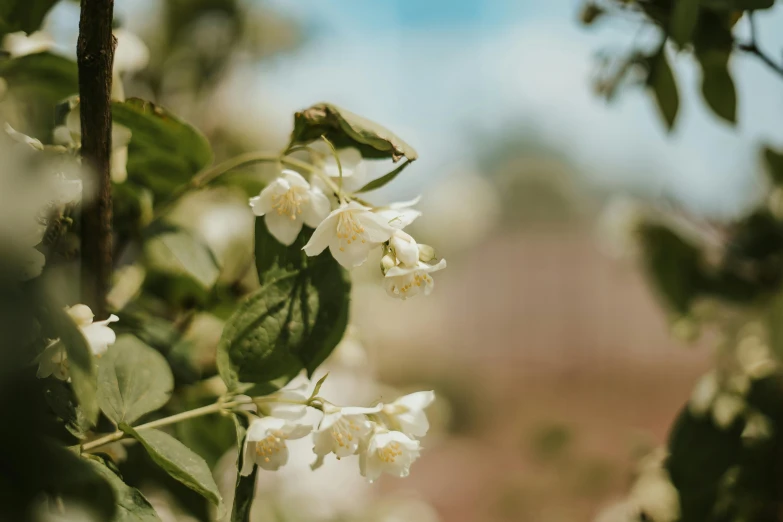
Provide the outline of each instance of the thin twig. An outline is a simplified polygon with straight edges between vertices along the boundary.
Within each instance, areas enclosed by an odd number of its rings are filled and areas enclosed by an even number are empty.
[[[753,12],[748,12],[748,18],[750,30],[750,43],[739,43],[736,47],[740,50],[756,56],[771,69],[778,74],[783,76],[783,65],[775,62],[770,56],[760,49],[758,42],[757,32],[755,20]]]

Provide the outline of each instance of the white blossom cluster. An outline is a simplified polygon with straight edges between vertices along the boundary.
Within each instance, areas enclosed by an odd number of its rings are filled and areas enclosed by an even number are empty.
[[[320,467],[327,455],[334,454],[338,460],[350,456],[359,455],[359,472],[371,482],[377,479],[383,472],[399,477],[407,477],[412,463],[419,457],[421,448],[419,439],[427,433],[430,425],[424,410],[436,399],[433,391],[422,391],[403,396],[390,404],[379,404],[372,407],[339,407],[318,399],[323,415],[317,427],[300,421],[305,416],[308,400],[303,388],[284,390],[268,398],[282,402],[259,403],[259,413],[266,416],[254,417],[248,429],[243,449],[241,475],[250,475],[256,465],[265,470],[276,471],[288,462],[289,452],[286,441],[313,435],[313,450],[316,456],[312,469]]]
[[[445,260],[436,261],[433,247],[417,243],[414,238],[403,230],[422,214],[413,208],[417,201],[397,203],[382,207],[372,207],[341,192],[349,187],[358,188],[363,173],[359,151],[353,148],[339,150],[337,157],[327,155],[315,164],[318,170],[309,181],[293,170],[285,170],[256,197],[250,199],[250,205],[255,215],[264,217],[269,232],[281,243],[288,246],[293,244],[305,224],[315,230],[303,249],[308,256],[317,256],[328,247],[335,260],[349,270],[364,263],[374,249],[383,248],[383,255],[381,265],[386,291],[390,296],[403,299],[422,293],[429,295],[435,285],[430,273],[446,268]],[[337,182],[342,186],[336,199],[326,196],[337,187]]]

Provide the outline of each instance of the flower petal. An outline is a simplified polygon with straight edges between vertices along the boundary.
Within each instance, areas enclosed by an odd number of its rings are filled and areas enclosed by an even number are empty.
[[[331,214],[318,225],[310,239],[303,249],[308,256],[315,256],[320,254],[329,245],[331,240],[336,237],[336,220],[335,211]]]
[[[345,268],[350,269],[363,264],[366,260],[369,254],[370,250],[377,246],[376,244],[366,243],[362,243],[359,241],[354,241],[350,244],[345,243],[335,236],[331,238],[329,245],[330,251],[334,258]]]
[[[302,217],[305,224],[312,228],[317,228],[326,218],[330,212],[330,203],[328,198],[319,189],[314,189],[310,191],[309,197],[309,201],[303,205],[303,212]]]
[[[412,410],[422,410],[429,406],[435,399],[435,392],[430,390],[431,391],[421,391],[409,394],[399,398],[394,403],[395,405],[399,405]]]
[[[368,211],[369,212],[356,212],[355,215],[356,220],[364,227],[366,236],[372,243],[380,243],[389,240],[395,232],[397,230],[384,222],[380,217],[373,213]]]
[[[287,214],[280,214],[276,212],[270,212],[265,215],[265,222],[270,233],[281,243],[287,246],[292,245],[295,241],[301,230],[303,225],[303,221],[297,218],[293,219]]]
[[[282,171],[281,176],[284,179],[289,183],[291,187],[297,187],[307,189],[311,188],[309,184],[302,175],[295,171],[286,169]]]

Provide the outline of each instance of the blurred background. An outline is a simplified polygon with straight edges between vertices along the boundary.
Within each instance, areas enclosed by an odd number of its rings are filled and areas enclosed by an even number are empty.
[[[700,100],[690,56],[675,60],[683,103],[675,131],[667,134],[650,97],[641,89],[629,89],[609,103],[594,93],[593,81],[602,56],[635,45],[656,45],[655,30],[638,20],[615,17],[587,28],[578,23],[582,4],[574,0],[386,0],[380,3],[351,0],[116,0],[120,29],[136,35],[147,51],[138,51],[123,78],[126,95],[146,98],[171,110],[207,134],[219,160],[247,150],[278,150],[286,145],[294,112],[319,101],[330,101],[387,126],[419,150],[420,159],[372,201],[421,198],[422,217],[411,232],[448,260],[449,269],[438,274],[434,295],[403,302],[389,299],[376,279],[376,259],[357,269],[350,334],[324,368],[332,372],[324,394],[369,402],[409,390],[434,388],[440,399],[432,408],[433,427],[412,476],[366,485],[354,470],[329,465],[311,474],[307,462],[293,462],[278,475],[262,476],[259,492],[270,500],[254,504],[257,520],[488,521],[587,521],[626,492],[637,456],[663,443],[670,424],[709,362],[710,350],[686,342],[660,307],[623,239],[622,220],[631,199],[688,210],[702,219],[719,221],[739,216],[763,196],[765,182],[758,167],[758,143],[783,141],[778,115],[783,103],[778,79],[752,57],[733,57],[739,93],[738,124],[734,129],[716,119]],[[250,266],[253,217],[245,202],[274,171],[262,167],[234,174],[223,184],[187,199],[174,214],[204,237],[223,264],[220,278],[241,279]],[[74,56],[79,4],[65,1],[49,15],[44,28],[61,54]],[[208,367],[223,322],[218,312],[194,320],[189,334]],[[758,16],[760,33],[771,50],[783,47],[782,8]],[[189,520],[177,502],[155,495],[154,484],[143,490],[173,520]],[[218,460],[225,468],[227,491],[233,479],[233,455]],[[369,165],[372,173],[386,172],[388,165]]]

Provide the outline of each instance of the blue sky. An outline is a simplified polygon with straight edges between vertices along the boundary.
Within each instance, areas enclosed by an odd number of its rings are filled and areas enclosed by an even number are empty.
[[[688,55],[676,59],[682,100],[680,119],[673,135],[665,134],[649,98],[640,90],[628,90],[611,106],[591,94],[589,81],[595,52],[603,48],[627,49],[639,26],[614,20],[587,31],[576,23],[579,1],[441,0],[329,0],[273,0],[267,3],[299,21],[307,30],[308,40],[301,48],[262,65],[255,81],[268,100],[255,100],[282,128],[289,128],[291,112],[319,100],[332,101],[385,124],[419,149],[421,160],[406,177],[410,193],[420,188],[414,185],[447,176],[454,168],[478,169],[474,138],[477,133],[487,136],[513,126],[533,133],[539,138],[561,144],[571,158],[597,183],[623,188],[643,189],[652,194],[673,194],[690,207],[712,213],[737,213],[759,193],[757,145],[762,140],[783,144],[783,82],[750,57],[736,57],[731,64],[740,83],[740,124],[734,130],[716,120],[705,108],[699,97],[697,71]],[[759,26],[769,51],[783,47],[783,35],[774,34],[781,12],[764,15]],[[655,40],[653,31],[642,32],[642,39]]]

